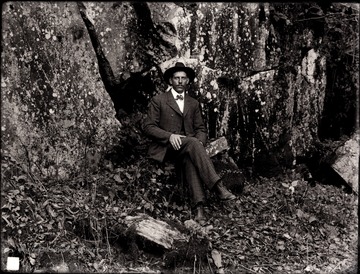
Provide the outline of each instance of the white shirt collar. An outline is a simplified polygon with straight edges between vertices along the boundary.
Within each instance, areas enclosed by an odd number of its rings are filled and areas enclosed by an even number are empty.
[[[184,92],[181,94],[177,92],[172,88],[170,90],[174,98],[176,98],[177,95],[183,95],[185,98],[185,92]]]
[[[176,102],[179,107],[180,111],[183,112],[184,108],[185,96],[185,92],[184,92],[181,94],[177,93],[173,88],[171,88],[171,92]],[[178,95],[182,95],[184,96],[184,100],[176,100],[176,96]]]

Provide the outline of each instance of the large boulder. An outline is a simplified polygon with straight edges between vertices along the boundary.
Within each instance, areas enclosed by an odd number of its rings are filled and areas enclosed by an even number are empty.
[[[358,180],[359,168],[359,134],[355,133],[349,140],[345,142],[343,146],[339,147],[336,151],[336,160],[331,166],[344,180],[352,189],[354,192],[358,193],[358,188],[359,184]]]

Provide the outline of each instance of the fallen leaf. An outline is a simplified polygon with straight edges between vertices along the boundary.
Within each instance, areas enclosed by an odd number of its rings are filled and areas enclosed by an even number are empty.
[[[317,218],[313,216],[312,215],[309,219],[310,224],[311,223],[317,220]]]
[[[47,199],[42,205],[42,207],[44,207],[48,205],[51,200],[52,199]]]
[[[214,260],[214,264],[219,268],[223,267],[222,266],[221,258],[221,254],[215,249],[214,248],[211,252],[212,259]]]
[[[290,186],[289,189],[291,192],[291,194],[294,194],[295,190],[296,189],[292,186]]]
[[[4,248],[3,252],[6,253],[10,251],[11,251],[11,249],[7,247],[5,248]]]
[[[291,239],[291,236],[287,233],[286,233],[282,235],[284,236],[284,237],[288,239]]]
[[[299,209],[297,209],[296,215],[300,218],[302,218],[304,215],[304,213]]]
[[[29,257],[29,261],[31,265],[34,265],[35,263],[35,259],[31,257]]]
[[[115,174],[117,175],[114,175],[114,180],[117,182],[122,183],[123,182],[119,174]]]
[[[57,213],[54,211],[50,205],[50,204],[46,206],[46,209],[50,216],[54,218],[57,217]]]
[[[15,244],[14,240],[11,238],[9,238],[7,242],[8,242],[8,244],[12,247],[16,247]]]
[[[54,271],[58,273],[67,273],[69,272],[69,268],[67,264],[66,263],[62,263],[60,264],[55,266],[51,268]]]

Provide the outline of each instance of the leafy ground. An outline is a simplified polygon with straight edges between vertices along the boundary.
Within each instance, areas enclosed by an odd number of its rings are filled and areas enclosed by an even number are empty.
[[[20,257],[20,272],[69,272],[186,273],[357,273],[358,221],[358,197],[341,186],[305,181],[301,173],[293,174],[285,173],[273,178],[258,177],[246,180],[244,189],[237,200],[229,204],[223,204],[210,193],[206,210],[209,220],[201,233],[185,230],[183,224],[193,217],[187,199],[181,199],[184,189],[177,186],[173,168],[155,166],[144,160],[119,167],[106,162],[100,172],[66,181],[40,181],[30,174],[18,172],[4,175],[2,182],[2,225],[1,246],[2,270],[6,270],[6,257],[11,256]],[[143,213],[168,222],[190,236],[191,242],[167,253],[156,247],[142,244],[133,237],[122,221],[125,216]],[[6,167],[16,164],[7,161]],[[219,260],[224,268],[218,268]]]

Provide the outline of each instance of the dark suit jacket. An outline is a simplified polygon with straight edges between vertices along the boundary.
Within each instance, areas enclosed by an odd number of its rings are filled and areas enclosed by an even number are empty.
[[[144,133],[154,141],[149,146],[148,155],[149,157],[158,161],[162,162],[170,145],[169,138],[171,134],[181,134],[182,124],[184,120],[184,127],[185,135],[191,137],[195,137],[205,144],[207,139],[207,130],[202,119],[200,105],[197,100],[186,94],[184,100],[184,110],[182,114],[180,110],[170,90],[169,91],[155,96],[150,100],[147,116],[144,121],[143,128]]]

